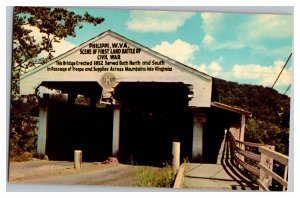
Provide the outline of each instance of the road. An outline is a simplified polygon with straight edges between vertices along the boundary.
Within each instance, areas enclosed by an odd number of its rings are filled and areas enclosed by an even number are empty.
[[[80,185],[98,185],[121,186],[135,186],[136,166],[127,165],[115,163],[111,164],[91,163],[83,163],[80,171],[76,171],[73,167],[73,162],[46,161],[42,160],[33,160],[35,161],[23,162],[18,162],[10,163],[9,176],[9,183],[16,184],[16,183],[20,184],[57,184]]]

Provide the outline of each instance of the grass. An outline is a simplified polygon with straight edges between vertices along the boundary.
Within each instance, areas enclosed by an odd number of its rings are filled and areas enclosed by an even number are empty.
[[[137,167],[136,176],[136,186],[143,187],[157,187],[172,188],[175,180],[176,173],[173,172],[172,167],[168,164],[167,164],[162,168],[158,168],[145,166],[141,167]]]

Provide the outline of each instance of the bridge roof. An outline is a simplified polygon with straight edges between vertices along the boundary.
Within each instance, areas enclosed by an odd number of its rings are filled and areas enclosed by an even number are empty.
[[[211,102],[211,106],[217,107],[220,108],[233,112],[241,114],[248,116],[250,116],[251,118],[252,114],[252,113],[246,110],[236,107],[230,106],[231,105],[226,105],[226,104],[214,101],[215,102]]]

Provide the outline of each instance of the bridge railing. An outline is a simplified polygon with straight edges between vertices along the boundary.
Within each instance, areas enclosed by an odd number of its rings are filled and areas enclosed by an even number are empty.
[[[275,146],[268,145],[248,142],[244,142],[236,140],[235,139],[231,132],[227,132],[227,137],[230,143],[231,156],[235,162],[243,168],[247,170],[253,174],[256,179],[259,186],[259,190],[265,191],[269,191],[269,188],[272,184],[272,179],[273,179],[280,183],[283,187],[283,191],[287,190],[288,183],[287,179],[288,167],[288,156],[287,156],[275,151]],[[280,176],[274,172],[273,173],[273,168],[274,160],[282,164],[285,168],[283,177]],[[251,151],[252,150],[256,150],[260,153],[258,154]],[[246,147],[251,149],[245,150]]]
[[[268,184],[272,178],[276,180],[278,182],[283,186],[283,191],[287,190],[288,183],[287,179],[288,169],[288,156],[282,154],[268,148],[264,146],[262,146],[258,149],[261,153],[261,160],[258,166],[260,169],[260,175],[258,180],[257,181],[259,185],[260,189],[260,190],[269,191]],[[284,165],[284,173],[283,177],[280,176],[274,172],[273,171],[271,166],[270,168],[270,164],[273,164],[273,160],[275,160],[283,165]]]

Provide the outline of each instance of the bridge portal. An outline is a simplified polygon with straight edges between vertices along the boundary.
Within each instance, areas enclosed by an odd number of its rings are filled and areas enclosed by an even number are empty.
[[[223,132],[228,127],[235,131],[237,139],[243,140],[245,117],[249,112],[219,103],[214,95],[213,78],[208,75],[156,52],[142,45],[109,30],[55,58],[49,62],[22,75],[20,79],[20,91],[22,95],[39,94],[40,98],[39,130],[38,134],[37,151],[40,156],[48,155],[50,159],[72,160],[73,150],[78,149],[83,150],[83,160],[98,161],[110,156],[115,156],[125,163],[136,161],[141,164],[160,164],[172,158],[171,151],[172,142],[181,142],[181,160],[188,157],[188,161],[216,163],[219,149],[221,148]],[[92,53],[79,53],[88,51]],[[104,57],[103,52],[107,53]]]

